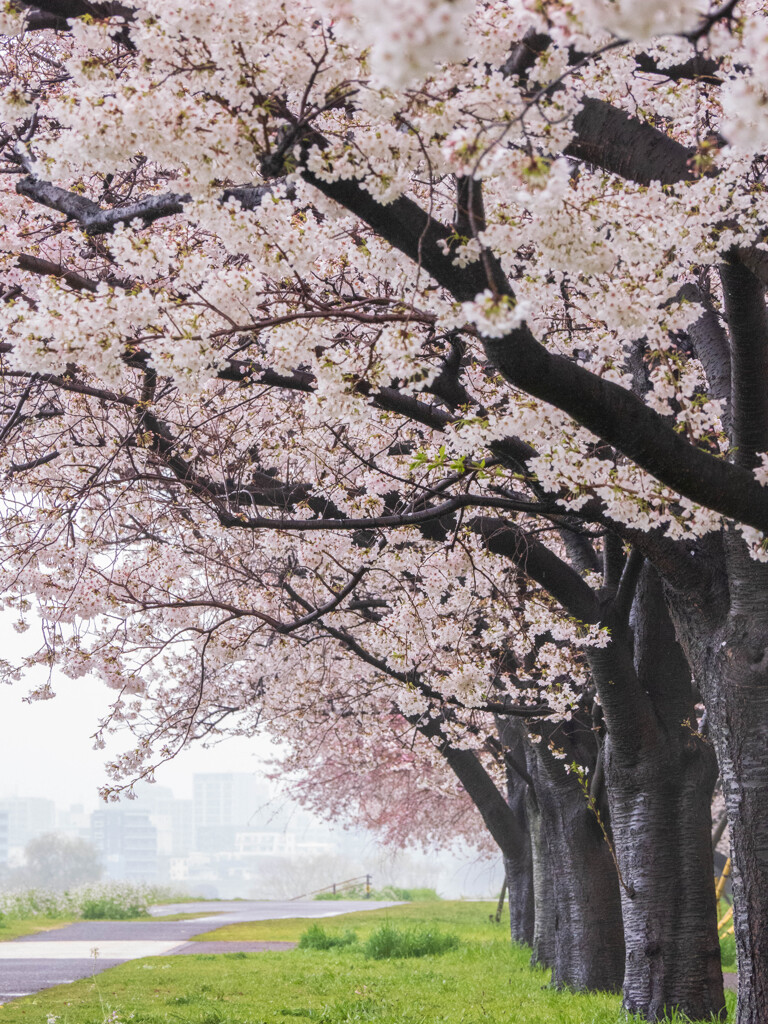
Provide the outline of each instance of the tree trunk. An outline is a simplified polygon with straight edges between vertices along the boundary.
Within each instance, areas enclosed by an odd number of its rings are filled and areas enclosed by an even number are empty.
[[[732,885],[734,905],[734,930],[738,960],[739,994],[737,1024],[764,1024],[768,1019],[768,813],[768,672],[764,663],[758,669],[742,653],[730,663],[725,693],[729,696],[727,720],[721,707],[717,710],[720,758],[724,792],[729,818],[733,862]],[[767,634],[764,649],[768,649]],[[763,653],[759,661],[766,661]]]
[[[533,945],[535,929],[535,910],[533,876],[533,867],[527,799],[529,785],[519,771],[525,768],[525,756],[524,741],[520,726],[515,729],[504,723],[499,725],[499,734],[505,749],[507,785],[507,802],[514,818],[517,832],[527,838],[520,855],[516,857],[504,856],[504,862],[507,881],[511,937],[513,942]]]
[[[717,748],[730,831],[733,863],[734,930],[738,961],[738,1006],[735,1024],[764,1024],[768,1019],[768,567],[752,561],[740,541],[731,536],[725,538],[728,590],[725,598],[712,595],[670,594],[675,620],[706,702],[709,728]]]
[[[713,885],[710,800],[718,773],[712,745],[697,735],[690,669],[676,637],[657,573],[647,563],[640,573],[632,609],[633,631],[628,630],[620,618],[606,623],[611,629],[610,644],[587,652],[603,708],[607,733],[602,754],[614,847],[620,873],[626,955],[624,1007],[655,1021],[676,1009],[692,1019],[709,1019],[724,1012],[724,999]]]
[[[724,1001],[713,879],[710,801],[718,769],[713,748],[685,726],[680,737],[671,736],[656,749],[643,748],[640,758],[631,763],[615,754],[610,736],[606,739],[604,757],[615,849],[623,883],[621,892],[626,950],[624,986],[624,1008],[656,1022],[676,1009],[696,1021],[722,1014]]]
[[[634,652],[624,651],[624,658],[632,657],[638,685],[647,698],[642,720],[636,707],[610,709],[604,752],[604,767],[614,844],[620,872],[626,953],[624,1008],[655,1021],[676,1010],[695,1020],[721,1015],[725,1009],[714,891],[711,837],[711,800],[718,770],[713,746],[697,734],[690,669],[673,630],[659,577],[647,564],[640,575],[633,608]],[[611,648],[625,643],[616,632]],[[617,678],[618,658],[613,666],[612,686]]]
[[[739,992],[737,1024],[765,1024],[768,1014],[768,619],[730,617],[720,648],[705,684],[709,722],[717,742],[723,788],[730,829],[733,864],[732,883],[734,906],[734,930],[738,962]]]
[[[511,938],[514,943],[532,945],[534,938],[535,911],[532,866],[532,859],[529,851],[524,865],[504,857],[504,864],[506,876]]]
[[[538,766],[536,792],[542,837],[551,869],[554,918],[554,950],[552,968],[552,986],[578,991],[592,989],[619,991],[624,971],[624,945],[618,879],[611,852],[598,822],[575,775],[566,771],[566,764],[551,754],[546,736],[532,747]],[[576,739],[580,734],[593,742],[591,732],[581,723],[577,723],[571,739]],[[563,741],[571,723],[559,723],[557,727],[558,742]]]
[[[529,827],[532,861],[532,880],[535,910],[531,965],[553,969],[555,961],[555,945],[556,919],[553,875],[549,851],[541,818],[541,813],[536,794],[539,773],[538,760],[533,751],[533,746],[528,742],[525,760],[528,771],[534,783],[534,787],[528,787],[526,794],[526,804]]]

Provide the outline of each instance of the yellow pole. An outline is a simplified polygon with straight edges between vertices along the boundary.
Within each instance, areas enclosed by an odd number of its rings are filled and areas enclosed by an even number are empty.
[[[718,923],[717,928],[718,932],[728,922],[732,919],[733,915],[733,906],[731,906],[722,917]]]
[[[722,873],[717,883],[715,892],[717,901],[720,899],[724,890],[727,878],[730,874],[731,868],[731,858],[729,857],[725,862]]]

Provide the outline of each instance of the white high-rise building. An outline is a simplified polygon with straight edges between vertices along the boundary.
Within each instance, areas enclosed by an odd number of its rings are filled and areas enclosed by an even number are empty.
[[[12,848],[23,848],[32,839],[42,834],[55,831],[56,825],[56,810],[54,802],[45,798],[33,797],[10,797],[0,800],[0,812],[7,813],[8,846]]]
[[[246,829],[270,828],[270,794],[268,786],[256,775],[241,773],[201,773],[193,776],[193,807],[196,849],[201,852],[234,850],[236,834]]]

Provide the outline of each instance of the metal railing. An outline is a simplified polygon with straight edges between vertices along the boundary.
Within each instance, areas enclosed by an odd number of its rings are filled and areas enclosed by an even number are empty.
[[[369,874],[359,876],[340,882],[336,882],[322,888],[292,898],[291,901],[295,901],[321,895],[327,893],[335,895],[341,893],[358,885],[364,884],[365,890],[365,894],[364,898],[370,899],[372,876]]]

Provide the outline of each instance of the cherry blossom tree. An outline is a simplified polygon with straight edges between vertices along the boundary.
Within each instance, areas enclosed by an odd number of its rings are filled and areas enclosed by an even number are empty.
[[[636,575],[623,554],[596,588],[577,560],[547,559],[512,515],[543,516],[577,535],[609,532],[645,559],[643,592],[655,593],[645,638],[659,628],[672,660],[674,640],[658,615],[662,595],[707,709],[707,727],[717,746],[733,841],[736,938],[739,955],[739,1024],[761,1021],[768,1013],[768,820],[765,569],[768,515],[764,205],[766,10],[757,0],[710,5],[687,0],[672,13],[658,3],[425,1],[388,8],[332,2],[290,10],[278,3],[180,4],[154,0],[140,11],[108,4],[17,4],[4,14],[6,161],[3,339],[9,440],[6,593],[37,594],[56,623],[85,619],[118,592],[111,636],[103,625],[94,647],[52,633],[49,644],[76,674],[86,662],[136,690],[186,663],[166,657],[172,631],[197,630],[205,670],[224,667],[255,621],[282,637],[334,615],[369,571],[365,559],[375,546],[376,571],[396,589],[414,568],[389,533],[414,526],[446,555],[431,593],[447,603],[439,636],[428,635],[402,601],[399,627],[381,631],[372,655],[389,662],[414,628],[447,697],[481,704],[489,676],[473,643],[471,666],[459,657],[468,589],[489,661],[503,648],[504,616],[485,632],[478,622],[500,584],[501,570],[474,571],[478,557],[522,561],[572,617],[569,628],[541,601],[535,636],[553,630],[588,652],[608,724],[607,790],[629,783],[625,765],[637,754],[617,739],[636,721],[645,752],[672,734],[681,759],[689,736],[701,772],[705,759],[679,675],[661,685],[672,717],[659,716],[654,662],[633,647],[622,583]],[[232,536],[251,536],[254,552],[269,530],[271,568],[258,568],[258,594]],[[191,611],[214,604],[243,630],[239,639],[220,640]],[[209,594],[202,560],[191,574],[201,536],[231,589]],[[630,857],[623,865],[625,922],[648,880]],[[628,967],[652,979],[661,947],[628,943]],[[120,605],[138,595],[145,642],[125,633]],[[253,689],[258,640],[230,683]],[[146,585],[170,588],[178,576],[188,592],[151,603]],[[472,579],[446,595],[445,579]],[[418,694],[405,714],[423,712]]]

